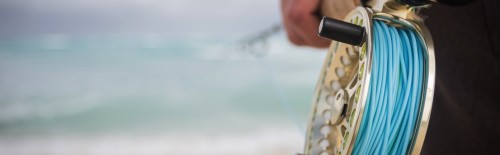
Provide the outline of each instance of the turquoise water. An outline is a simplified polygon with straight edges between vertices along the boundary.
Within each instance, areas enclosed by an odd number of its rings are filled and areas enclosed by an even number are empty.
[[[293,47],[286,40],[282,33],[269,39],[269,51],[265,57],[257,58],[234,49],[233,39],[194,39],[176,40],[155,36],[138,38],[130,37],[103,37],[91,38],[56,35],[5,40],[0,40],[0,154],[187,154],[291,154],[302,150],[303,137],[314,89],[322,62],[325,53],[314,49]]]

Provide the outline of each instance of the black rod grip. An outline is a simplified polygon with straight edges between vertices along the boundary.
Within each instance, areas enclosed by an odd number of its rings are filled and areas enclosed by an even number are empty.
[[[319,33],[317,34],[321,37],[341,42],[349,44],[358,46],[362,44],[364,39],[365,34],[365,30],[363,27],[353,24],[339,20],[334,19],[324,16],[321,21],[319,28]]]

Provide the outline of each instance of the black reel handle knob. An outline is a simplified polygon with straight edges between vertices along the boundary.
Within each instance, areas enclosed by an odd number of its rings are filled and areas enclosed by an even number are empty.
[[[321,21],[319,27],[319,31],[318,35],[324,38],[341,42],[357,46],[361,45],[363,42],[365,34],[365,28],[362,27],[357,25],[346,22],[340,20],[334,19],[324,16]]]

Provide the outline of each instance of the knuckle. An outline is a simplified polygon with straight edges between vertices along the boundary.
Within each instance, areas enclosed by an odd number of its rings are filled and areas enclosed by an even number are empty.
[[[303,11],[304,10],[300,7],[294,6],[290,7],[289,7],[286,12],[286,17],[287,15],[291,23],[298,24],[303,22],[306,17],[307,13]]]
[[[292,44],[296,45],[301,46],[305,45],[305,42],[299,38],[297,37],[293,37],[289,36],[288,38]]]

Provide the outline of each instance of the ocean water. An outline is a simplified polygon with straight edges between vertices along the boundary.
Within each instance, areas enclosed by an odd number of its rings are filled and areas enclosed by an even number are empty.
[[[77,37],[60,34],[32,37],[0,40],[0,154],[26,155],[37,154],[55,155],[60,154],[158,154],[181,155],[266,155],[293,154],[301,151],[312,97],[325,52],[315,49],[294,47],[287,42],[285,35],[281,33],[268,39],[268,47],[263,55],[255,56],[234,47],[234,39],[199,38],[195,39],[170,39],[159,36],[133,37],[113,36],[109,37]]]

